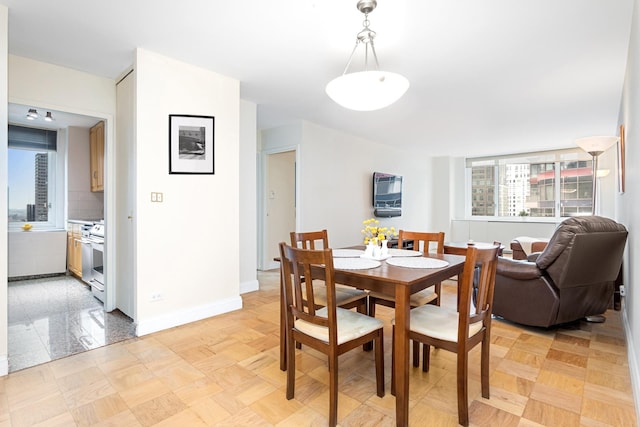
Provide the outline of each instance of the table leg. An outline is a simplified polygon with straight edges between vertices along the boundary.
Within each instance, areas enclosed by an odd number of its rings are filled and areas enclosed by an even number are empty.
[[[410,296],[409,287],[397,285],[395,296],[396,303],[395,308],[395,364],[393,368],[395,370],[396,392],[396,426],[408,426],[409,388],[409,343],[410,311]]]

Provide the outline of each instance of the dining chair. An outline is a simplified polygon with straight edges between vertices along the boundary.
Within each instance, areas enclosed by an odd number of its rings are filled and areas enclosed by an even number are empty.
[[[377,396],[384,397],[384,370],[383,321],[346,309],[337,307],[332,250],[327,248],[320,250],[303,249],[289,246],[283,242],[279,244],[282,263],[282,293],[286,310],[285,316],[287,347],[286,368],[287,374],[286,397],[289,401],[294,397],[295,385],[295,343],[300,342],[328,356],[330,397],[329,414],[329,426],[337,425],[338,384],[338,356],[361,345],[374,341]],[[318,309],[315,303],[315,291],[310,279],[315,266],[315,275],[321,274],[326,286],[326,306]],[[319,265],[325,265],[322,273],[318,273]],[[302,296],[306,294],[306,302]]]
[[[422,251],[425,255],[430,252],[430,243],[436,243],[436,254],[444,254],[444,244],[445,232],[419,232],[399,230],[398,239],[398,248],[404,247],[404,242],[413,241],[413,248],[418,251]],[[440,305],[441,282],[433,286],[411,295],[410,298],[410,306],[413,308],[428,304]],[[395,297],[378,292],[371,291],[369,294],[368,312],[370,316],[375,317],[376,305],[380,305],[395,308]],[[419,347],[417,343],[413,343],[413,364],[415,367],[419,366]]]
[[[367,314],[367,310],[368,292],[366,291],[347,286],[340,285],[336,285],[336,306],[347,309],[356,308],[357,311],[363,314]],[[291,246],[306,249],[316,250],[329,248],[327,230],[319,230],[321,231],[301,232],[290,232]],[[326,287],[317,283],[314,287],[314,293],[316,309],[327,305]]]
[[[457,357],[457,399],[459,425],[468,426],[468,369],[469,351],[477,345],[481,343],[481,393],[484,398],[489,398],[489,373],[491,316],[497,263],[500,244],[481,248],[470,245],[467,249],[465,264],[458,289],[459,301],[457,308],[431,305],[426,305],[410,310],[410,339],[424,344],[423,361],[423,371],[428,372],[430,359],[430,345],[456,353]],[[472,300],[475,275],[477,284],[477,304],[473,307]],[[395,395],[395,378],[392,371],[391,392]],[[396,362],[392,359],[392,365]]]
[[[446,245],[445,243],[444,252],[446,254],[451,254],[455,255],[466,256],[467,252],[467,249],[470,245],[474,247],[477,243],[469,242],[466,247],[455,245]],[[476,304],[477,298],[477,288],[474,284],[474,288],[472,300],[474,304]],[[493,245],[497,245],[500,249],[499,250],[498,255],[501,256],[502,245],[500,241],[493,241]],[[461,274],[457,278],[458,282],[461,282]],[[474,283],[476,283],[478,278],[474,276]],[[459,305],[459,299],[460,295],[458,294],[458,298],[457,302]],[[486,243],[482,243],[479,245],[486,245]]]

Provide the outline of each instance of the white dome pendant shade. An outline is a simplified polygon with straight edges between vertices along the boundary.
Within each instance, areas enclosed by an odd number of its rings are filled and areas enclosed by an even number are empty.
[[[364,111],[371,111],[384,108],[392,104],[402,97],[409,87],[409,82],[404,76],[391,72],[373,70],[345,74],[336,78],[329,82],[326,88],[326,92],[331,99],[340,105],[351,110]]]
[[[377,0],[360,0],[357,4],[358,10],[365,14],[364,27],[357,35],[356,43],[342,75],[330,81],[326,87],[327,94],[333,101],[346,108],[359,111],[373,111],[389,106],[402,97],[409,87],[409,82],[404,76],[390,72],[378,70],[378,61],[374,46],[375,32],[369,28],[368,13],[375,9],[377,5]],[[354,56],[360,44],[364,44],[364,71],[347,73]],[[375,70],[369,70],[368,68],[369,48],[375,61]]]

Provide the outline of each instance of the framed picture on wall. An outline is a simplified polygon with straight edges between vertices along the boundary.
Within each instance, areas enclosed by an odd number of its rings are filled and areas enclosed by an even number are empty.
[[[169,115],[169,174],[214,174],[214,117],[210,116],[182,115]]]
[[[619,193],[625,193],[625,133],[624,124],[621,124],[619,128],[618,158],[618,175]]]

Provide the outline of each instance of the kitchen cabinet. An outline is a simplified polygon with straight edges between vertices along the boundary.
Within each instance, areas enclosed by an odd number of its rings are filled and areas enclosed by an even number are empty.
[[[105,133],[104,122],[101,121],[90,129],[90,162],[91,184],[91,192],[99,192],[104,191],[104,147]]]
[[[82,245],[81,240],[82,238],[80,226],[77,224],[69,224],[70,226],[67,233],[67,267],[70,272],[79,278],[82,278]]]

